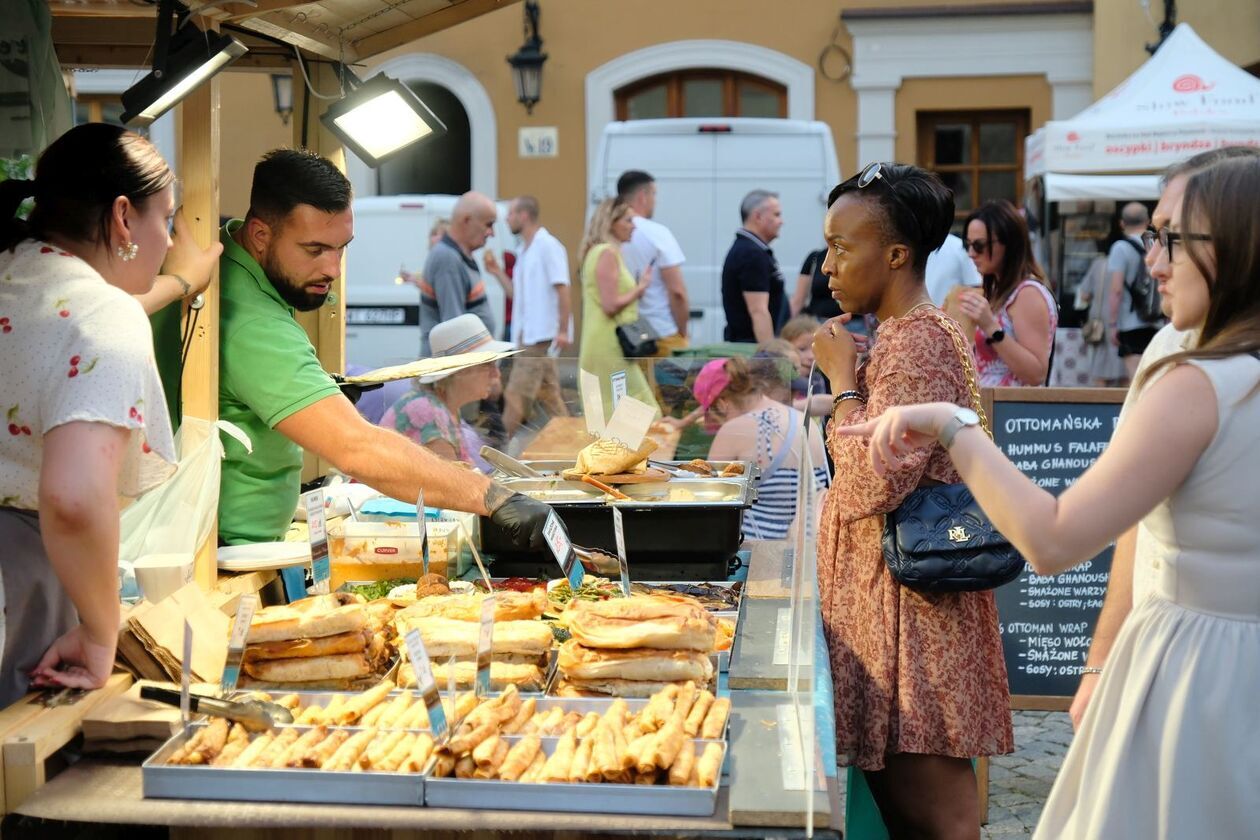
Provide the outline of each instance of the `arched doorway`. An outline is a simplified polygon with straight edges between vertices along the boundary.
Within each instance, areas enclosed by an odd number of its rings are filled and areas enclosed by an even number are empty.
[[[446,125],[445,135],[406,150],[380,166],[377,173],[377,190],[379,195],[424,194],[444,194],[459,195],[471,189],[471,135],[469,118],[463,105],[455,94],[440,84],[424,81],[410,81],[406,84],[434,113]]]

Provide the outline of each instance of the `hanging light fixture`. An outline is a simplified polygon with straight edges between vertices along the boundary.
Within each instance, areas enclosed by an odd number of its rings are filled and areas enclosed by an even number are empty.
[[[511,67],[519,102],[525,106],[528,113],[532,114],[532,107],[540,101],[542,81],[542,68],[548,56],[541,51],[543,42],[539,34],[540,9],[536,0],[526,0],[524,9],[525,21],[524,33],[525,41],[517,52],[506,59]]]
[[[413,92],[399,81],[378,73],[363,83],[349,69],[342,67],[343,81],[347,88],[345,96],[329,108],[321,117],[322,123],[369,166],[376,167],[402,149],[420,140],[440,136],[446,132],[446,126]]]
[[[174,0],[161,0],[159,5],[152,71],[121,95],[124,111],[120,119],[127,125],[147,126],[177,104],[194,89],[246,53],[247,49],[241,42],[229,35],[203,31],[188,21],[189,10]]]
[[[293,78],[291,73],[270,74],[275,110],[282,120],[283,124],[288,125],[293,109]]]

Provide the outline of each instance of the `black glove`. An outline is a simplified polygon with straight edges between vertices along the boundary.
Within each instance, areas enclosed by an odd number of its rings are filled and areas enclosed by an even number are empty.
[[[543,534],[544,524],[552,510],[551,506],[528,497],[518,492],[513,494],[490,515],[490,521],[502,529],[508,536],[515,547],[535,551],[542,551],[547,547]]]
[[[349,399],[352,404],[357,404],[363,393],[381,388],[383,387],[384,383],[361,384],[353,384],[345,381],[344,377],[332,373],[332,377],[339,387],[343,394]]]

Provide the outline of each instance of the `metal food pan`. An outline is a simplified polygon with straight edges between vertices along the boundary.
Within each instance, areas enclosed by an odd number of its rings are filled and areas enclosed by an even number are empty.
[[[527,783],[491,780],[428,777],[425,782],[425,804],[429,806],[471,809],[514,810],[589,813],[615,813],[672,816],[711,816],[715,811],[717,792],[721,781],[720,776],[712,787],[706,788],[608,783]],[[725,742],[708,742],[695,740],[699,753],[710,743],[720,743],[725,764],[727,746]],[[550,755],[559,738],[543,738],[544,754]],[[507,736],[508,743],[514,743],[521,736]]]
[[[546,476],[558,475],[565,470],[574,467],[574,461],[552,460],[533,460],[521,462]],[[745,472],[732,478],[758,478],[760,471],[759,467],[754,463],[742,460]],[[694,480],[708,478],[697,473],[679,469],[679,474],[671,478],[679,480]],[[710,460],[706,462],[714,467],[715,473],[719,473],[730,464],[735,462]],[[669,465],[677,469],[688,461],[668,460],[658,460],[658,463]],[[503,473],[496,471],[496,477],[500,479],[510,477]]]
[[[141,766],[144,798],[302,803],[327,803],[422,806],[424,802],[424,774],[374,771],[348,772],[311,769],[251,769],[205,766],[168,765],[167,760],[201,727],[195,725],[171,738]]]
[[[615,504],[623,508],[649,505],[654,508],[734,506],[746,506],[752,503],[753,491],[749,482],[740,478],[703,478],[649,482],[619,485],[617,489],[628,496],[630,500],[610,500],[600,491],[586,483],[553,478],[508,478],[501,482],[508,488],[549,504],[592,504],[596,505]]]

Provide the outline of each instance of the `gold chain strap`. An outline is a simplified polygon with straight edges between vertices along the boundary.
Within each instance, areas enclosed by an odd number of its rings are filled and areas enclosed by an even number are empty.
[[[973,358],[957,325],[938,310],[934,310],[931,314],[942,328],[950,335],[963,367],[974,409],[979,417],[982,427],[991,440],[993,436],[987,416],[983,408]]]

